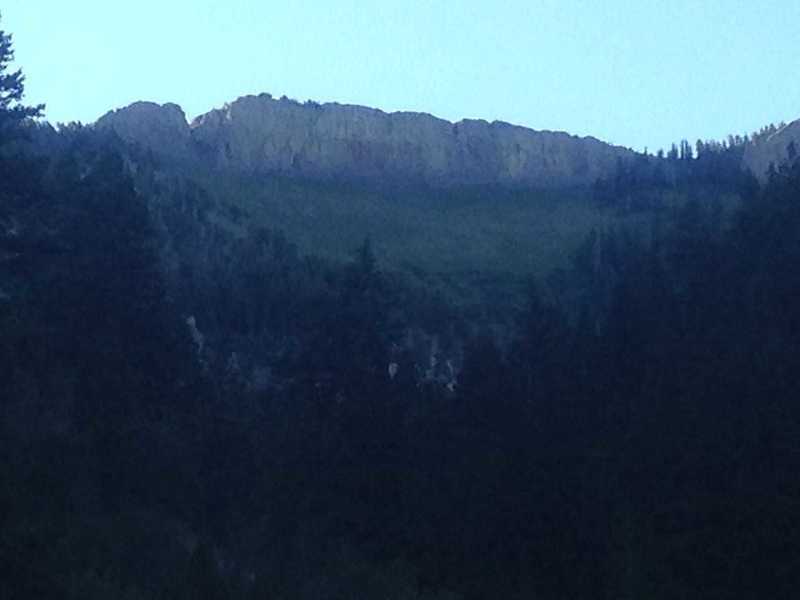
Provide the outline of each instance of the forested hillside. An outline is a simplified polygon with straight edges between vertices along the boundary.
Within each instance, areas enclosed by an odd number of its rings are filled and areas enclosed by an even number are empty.
[[[55,129],[37,120],[43,108],[24,105],[22,75],[10,73],[11,37],[0,32],[0,593],[1,599],[333,599],[794,598],[800,588],[800,381],[800,164],[776,164],[763,185],[740,168],[751,139],[677,147],[666,155],[637,155],[585,190],[564,192],[488,187],[389,189],[263,174],[245,178],[175,165],[107,129],[70,124]]]

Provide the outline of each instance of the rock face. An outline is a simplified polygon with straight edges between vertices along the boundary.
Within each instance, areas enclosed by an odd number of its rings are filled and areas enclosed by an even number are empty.
[[[150,102],[137,102],[122,109],[112,111],[103,116],[94,125],[100,129],[111,128],[122,138],[136,143],[166,157],[184,159],[190,158],[195,151],[190,128],[184,112],[178,105],[170,103],[162,105]]]
[[[777,168],[792,161],[797,160],[800,155],[800,120],[796,120],[780,129],[765,139],[747,146],[743,158],[743,167],[747,168],[762,182],[766,180],[771,165]]]
[[[197,118],[188,126],[180,108],[173,104],[138,103],[103,116],[96,126],[113,128],[119,135],[175,159],[203,159],[215,167],[251,173],[278,173],[321,179],[376,181],[382,183],[418,183],[436,186],[460,184],[496,184],[516,186],[555,187],[585,186],[613,172],[619,158],[633,157],[634,152],[590,138],[580,138],[559,132],[537,131],[501,122],[466,120],[453,123],[425,114],[401,112],[391,114],[365,107],[335,104],[300,103],[284,98],[276,100],[267,94],[243,97]]]

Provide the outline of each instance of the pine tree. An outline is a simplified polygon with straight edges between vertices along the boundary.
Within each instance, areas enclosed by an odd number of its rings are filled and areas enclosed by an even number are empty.
[[[8,231],[18,231],[19,208],[30,205],[37,194],[36,164],[30,158],[23,156],[11,142],[22,137],[24,130],[22,126],[29,119],[41,116],[44,105],[28,106],[22,104],[24,93],[24,76],[19,68],[15,71],[9,70],[14,58],[12,35],[0,29],[0,252],[9,241]]]
[[[24,95],[24,84],[25,78],[21,70],[9,71],[10,66],[14,59],[14,55],[12,35],[0,29],[0,145],[16,137],[20,131],[19,127],[21,123],[28,119],[41,116],[45,105],[27,106],[22,103]]]

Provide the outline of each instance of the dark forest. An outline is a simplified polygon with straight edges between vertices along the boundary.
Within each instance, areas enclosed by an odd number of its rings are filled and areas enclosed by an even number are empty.
[[[199,179],[109,132],[74,123],[54,129],[40,120],[43,108],[23,104],[23,75],[10,72],[11,37],[3,32],[0,63],[0,597],[11,599],[447,599],[796,598],[800,578],[800,163],[775,164],[763,183],[737,166],[750,137],[689,145],[619,163],[616,172],[580,194],[599,224],[566,252],[569,260],[537,273],[459,269],[447,273],[386,257],[384,239],[369,232],[348,237],[349,258],[300,245],[278,223],[251,222],[246,208],[224,203]],[[457,202],[516,206],[537,192],[474,187],[435,195],[437,216]],[[248,179],[247,185],[316,196],[365,197],[362,187],[265,177]],[[397,203],[398,191],[373,192]]]

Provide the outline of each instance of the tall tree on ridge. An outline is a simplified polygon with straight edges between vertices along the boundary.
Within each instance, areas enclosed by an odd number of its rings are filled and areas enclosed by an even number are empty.
[[[45,105],[27,106],[21,103],[24,96],[24,76],[20,68],[9,73],[9,68],[14,59],[14,55],[12,35],[0,29],[0,145],[16,137],[19,131],[19,125],[27,119],[41,116]]]

